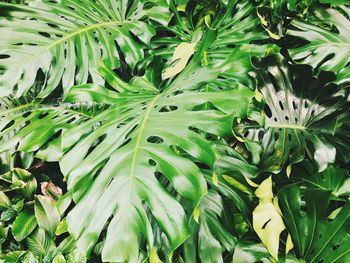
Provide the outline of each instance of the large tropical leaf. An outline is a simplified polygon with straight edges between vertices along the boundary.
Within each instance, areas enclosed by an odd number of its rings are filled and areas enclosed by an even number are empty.
[[[343,6],[341,10],[330,9],[324,10],[322,9],[316,12],[316,16],[324,23],[328,23],[336,28],[336,30],[326,29],[321,26],[297,20],[293,20],[290,27],[287,32],[288,35],[297,37],[307,41],[306,44],[289,50],[290,54],[295,61],[311,65],[316,68],[317,66],[322,70],[332,71],[336,73],[345,68],[349,62],[350,52],[350,23],[349,18],[350,12],[350,8]],[[349,71],[348,67],[345,71]]]
[[[142,46],[149,44],[150,39],[155,33],[155,29],[149,25],[149,18],[165,25],[169,18],[166,0],[143,1],[139,0],[131,1],[124,1],[104,0],[100,1],[86,0],[83,5],[79,2],[70,0],[54,1],[30,1],[30,6],[14,5],[1,3],[0,35],[5,36],[0,39],[0,64],[1,74],[0,78],[1,96],[6,96],[13,93],[18,97],[28,92],[36,80],[40,78],[44,79],[39,96],[44,97],[51,93],[56,87],[61,86],[65,92],[73,85],[86,83],[91,79],[99,83],[101,79],[96,72],[97,64],[101,59],[105,60],[109,67],[116,68],[120,66],[121,61],[127,63],[131,69],[143,58]]]
[[[201,262],[223,262],[223,251],[232,251],[233,248],[236,242],[236,238],[230,233],[229,225],[231,221],[232,215],[226,215],[226,211],[224,211],[223,200],[221,196],[215,191],[211,190],[206,196],[202,198],[199,208],[196,223],[194,222],[192,227],[193,231],[191,239],[187,240],[185,244],[186,253],[184,258],[185,262],[197,262],[197,258],[198,256]]]
[[[346,131],[349,124],[347,114],[349,106],[346,100],[347,95],[342,92],[337,86],[329,83],[332,79],[327,74],[323,74],[317,79],[312,76],[313,72],[311,66],[301,65],[290,65],[278,56],[272,56],[262,60],[258,73],[260,90],[266,101],[266,118],[265,127],[261,129],[242,124],[243,129],[247,138],[253,138],[261,142],[263,148],[261,165],[264,170],[275,172],[281,171],[285,163],[292,164],[303,160],[306,152],[315,160],[320,170],[324,170],[328,163],[334,163],[336,155],[336,145],[342,155],[349,146],[349,137]],[[333,140],[339,142],[339,146],[332,143]]]
[[[350,258],[350,240],[347,235],[350,229],[350,219],[349,215],[350,203],[345,200],[341,204],[335,216],[327,219],[327,215],[331,213],[327,209],[330,204],[330,195],[332,191],[325,188],[313,185],[313,187],[301,187],[305,183],[300,182],[288,185],[282,188],[278,194],[286,225],[292,237],[294,245],[294,250],[297,256],[306,260],[306,262],[348,262]],[[340,169],[334,175],[335,179],[339,175]],[[314,176],[323,177],[321,173]],[[329,168],[334,172],[334,168]],[[304,181],[308,185],[309,181]],[[327,169],[324,174],[328,173]]]
[[[207,92],[199,88],[201,83],[215,80],[226,67],[222,65],[216,69],[201,68],[193,61],[181,75],[165,88],[161,89],[153,84],[152,74],[147,74],[143,77],[136,77],[129,83],[124,82],[103,65],[100,73],[110,82],[111,90],[98,85],[82,85],[71,88],[66,98],[67,102],[82,101],[107,105],[108,109],[80,123],[72,116],[54,108],[34,110],[29,116],[23,118],[23,112],[1,119],[4,127],[16,116],[15,124],[3,130],[4,134],[24,125],[24,118],[30,118],[28,123],[13,137],[3,145],[3,150],[20,142],[20,148],[29,152],[43,148],[37,155],[45,159],[60,156],[61,171],[66,175],[69,191],[77,204],[67,217],[69,231],[77,238],[77,246],[81,252],[89,254],[105,225],[109,221],[105,244],[101,254],[104,261],[137,261],[139,250],[139,238],[144,236],[150,249],[153,247],[153,236],[146,210],[147,206],[170,242],[173,250],[188,237],[188,228],[184,208],[168,193],[175,191],[196,206],[207,190],[204,178],[199,168],[192,160],[203,163],[213,170],[217,155],[214,146],[201,134],[207,133],[213,136],[223,136],[232,135],[233,117],[246,118],[250,113],[250,104],[256,93],[241,85],[233,86],[231,90]],[[39,137],[35,128],[46,124],[48,133]],[[62,134],[57,134],[52,138],[54,134],[62,129]],[[213,106],[203,108],[206,103]]]

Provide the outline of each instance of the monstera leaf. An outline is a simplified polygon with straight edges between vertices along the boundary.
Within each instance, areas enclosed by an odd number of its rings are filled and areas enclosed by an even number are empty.
[[[350,258],[350,241],[348,237],[348,233],[350,229],[350,219],[349,215],[350,209],[350,205],[349,201],[341,201],[336,216],[326,218],[330,212],[327,209],[330,203],[330,195],[332,191],[325,188],[315,187],[303,187],[304,183],[301,181],[294,184],[290,184],[281,189],[278,194],[285,222],[288,230],[291,234],[294,246],[294,250],[298,258],[302,258],[309,262],[348,262]],[[323,174],[316,174],[319,178]],[[337,173],[332,172],[336,178]]]
[[[199,1],[198,5],[188,2],[183,13],[173,9],[176,14],[176,23],[167,28],[168,31],[166,35],[171,35],[174,37],[155,37],[152,42],[155,54],[159,55],[168,60],[170,64],[173,60],[172,57],[180,46],[186,45],[201,50],[201,46],[206,46],[206,50],[199,55],[204,66],[212,65],[216,65],[226,60],[228,56],[232,56],[233,63],[229,64],[230,68],[226,71],[224,80],[218,80],[209,84],[207,88],[216,88],[225,86],[233,81],[238,81],[247,86],[254,88],[254,80],[246,74],[253,69],[250,59],[252,55],[261,57],[270,52],[272,53],[279,50],[277,46],[270,44],[260,45],[254,44],[254,42],[267,39],[268,35],[261,26],[252,4],[247,1],[228,1],[220,11],[216,10],[215,5],[207,6],[201,10],[201,7],[207,3]],[[205,11],[205,19],[199,19],[197,14],[198,10]],[[220,12],[221,16],[213,16],[214,12]],[[184,53],[184,58],[190,54]],[[168,69],[172,69],[171,64]],[[187,51],[192,50],[188,47]]]
[[[259,68],[259,88],[266,101],[266,121],[263,129],[242,125],[246,137],[260,141],[263,147],[261,166],[264,170],[275,172],[280,171],[286,163],[291,164],[302,161],[307,153],[313,158],[318,165],[320,171],[324,170],[328,163],[334,163],[336,154],[336,147],[330,141],[333,137],[339,142],[340,150],[348,149],[349,136],[345,130],[348,124],[346,113],[349,108],[345,94],[336,85],[327,83],[332,80],[326,73],[317,78],[312,77],[313,71],[310,66],[302,65],[289,65],[279,57],[271,56],[261,61]]]
[[[166,24],[169,18],[166,1],[121,1],[105,0],[99,1],[87,0],[82,4],[76,1],[68,0],[60,1],[34,1],[28,6],[4,4],[0,4],[2,18],[0,22],[0,34],[4,36],[0,41],[0,64],[1,74],[0,78],[1,96],[6,96],[13,93],[18,97],[28,92],[34,83],[37,77],[44,79],[41,92],[39,96],[44,97],[51,93],[56,87],[61,86],[65,92],[73,85],[87,83],[91,78],[97,82],[101,81],[96,72],[97,64],[102,58],[111,68],[117,68],[123,60],[132,68],[143,58],[142,46],[148,44],[155,31],[148,22],[150,18],[158,23]]]
[[[198,218],[196,220],[199,222],[194,224],[194,234],[192,234],[192,239],[187,240],[185,244],[188,252],[185,255],[185,262],[196,262],[196,253],[198,250],[198,256],[202,262],[223,262],[222,251],[232,251],[233,248],[236,242],[236,238],[231,233],[227,226],[225,228],[225,223],[229,225],[231,215],[225,213],[222,198],[216,191],[211,190],[206,196],[202,198],[199,208]]]
[[[299,47],[295,48],[289,50],[290,54],[295,61],[311,65],[316,68],[317,66],[322,70],[332,71],[336,73],[345,68],[349,62],[350,52],[350,22],[348,18],[350,14],[350,8],[342,6],[341,12],[335,9],[321,10],[315,15],[325,22],[336,27],[337,31],[326,29],[319,26],[296,20],[292,20],[290,29],[287,32],[288,35],[297,37],[309,42],[308,43]],[[345,71],[349,71],[348,66]]]
[[[154,75],[148,72],[142,77],[135,77],[128,83],[124,82],[105,66],[101,66],[101,73],[110,83],[110,89],[97,85],[81,85],[71,88],[66,97],[66,102],[82,101],[106,105],[106,109],[95,116],[86,116],[78,121],[69,113],[64,115],[60,109],[36,109],[29,114],[17,113],[19,123],[9,124],[15,115],[2,119],[3,134],[22,128],[3,145],[2,151],[12,147],[20,141],[20,149],[28,151],[39,151],[37,155],[44,159],[55,157],[60,158],[61,169],[67,179],[68,189],[76,204],[72,211],[67,215],[68,228],[77,240],[77,247],[83,253],[89,254],[107,222],[108,224],[105,245],[101,253],[104,261],[136,261],[139,253],[139,237],[144,237],[150,249],[153,248],[153,235],[149,217],[155,218],[161,229],[166,235],[173,250],[188,237],[188,228],[184,210],[180,203],[168,193],[175,191],[183,198],[192,202],[194,208],[207,191],[205,180],[199,168],[193,161],[204,164],[213,170],[217,156],[214,145],[200,134],[223,137],[232,134],[233,117],[246,118],[251,112],[250,104],[256,93],[241,85],[233,86],[231,90],[207,92],[199,88],[202,83],[214,80],[226,68],[225,64],[215,69],[198,67],[197,62],[191,62],[181,74],[168,86],[163,88],[155,87],[153,79]],[[36,127],[47,127],[47,132],[38,137]],[[151,211],[151,216],[146,213],[145,206]],[[213,106],[202,108],[206,103]]]

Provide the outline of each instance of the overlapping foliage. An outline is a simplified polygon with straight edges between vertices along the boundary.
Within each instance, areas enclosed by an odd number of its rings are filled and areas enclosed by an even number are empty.
[[[350,260],[349,174],[350,148],[349,77],[350,15],[347,1],[285,0],[274,1],[224,0],[197,1],[169,0],[56,0],[30,0],[0,4],[0,153],[1,174],[0,178],[1,262],[272,262],[346,262]]]

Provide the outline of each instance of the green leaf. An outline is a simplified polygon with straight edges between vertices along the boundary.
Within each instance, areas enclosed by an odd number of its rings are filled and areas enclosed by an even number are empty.
[[[28,92],[34,83],[37,75],[40,71],[45,77],[46,81],[42,84],[40,97],[44,97],[51,93],[61,83],[65,93],[72,85],[86,83],[90,77],[97,82],[101,83],[102,79],[98,76],[94,70],[101,59],[105,60],[109,67],[116,68],[120,66],[120,61],[124,59],[132,69],[144,56],[143,47],[149,43],[150,39],[155,33],[154,28],[150,26],[150,18],[165,25],[169,19],[166,1],[122,1],[104,0],[97,3],[92,0],[86,0],[83,4],[70,0],[56,1],[39,1],[31,2],[29,6],[19,5],[12,5],[1,3],[2,17],[0,24],[0,34],[8,36],[1,39],[0,44],[1,55],[0,66],[5,72],[0,76],[1,96],[6,96],[12,93],[19,97]],[[153,3],[152,8],[144,8],[143,2]],[[119,49],[123,55],[119,55],[118,50]]]
[[[58,248],[63,254],[67,254],[71,252],[76,248],[76,244],[74,238],[72,236],[68,236],[61,242]]]
[[[55,202],[44,196],[37,195],[35,198],[34,204],[35,216],[39,226],[46,230],[52,237],[54,237],[58,225],[60,221],[60,216],[57,208]]]
[[[349,0],[320,0],[320,3],[327,4],[331,4],[335,6],[346,4],[350,3],[347,1]]]
[[[224,210],[223,203],[221,196],[215,191],[210,191],[201,201],[200,206],[200,210],[199,225],[197,229],[198,233],[197,241],[198,245],[193,247],[194,250],[198,249],[198,254],[201,262],[223,262],[223,258],[222,255],[223,251],[227,251],[231,252],[236,242],[236,240],[227,228],[224,226],[223,221],[227,220]],[[187,260],[186,256],[184,260]]]
[[[247,263],[256,262],[260,261],[264,263],[268,263],[271,262],[271,257],[266,249],[261,243],[257,243],[249,241],[247,241],[241,240],[235,247],[235,248],[233,256],[232,263]]]
[[[62,254],[58,254],[57,257],[56,255],[52,262],[53,263],[66,263],[66,261],[63,255]]]
[[[18,215],[14,221],[12,227],[12,233],[16,241],[21,241],[27,237],[36,228],[37,224],[33,209],[31,208],[26,208],[20,213]]]
[[[9,209],[4,210],[1,214],[0,220],[3,222],[9,221],[10,220],[16,217],[17,213],[17,211],[16,210],[12,208],[7,208]]]
[[[135,77],[127,84],[102,64],[101,73],[110,83],[112,90],[96,85],[82,85],[71,88],[66,98],[66,102],[83,101],[107,105],[104,110],[95,116],[84,117],[81,123],[68,122],[71,117],[54,108],[42,110],[48,114],[40,118],[41,110],[36,110],[31,118],[31,122],[10,139],[9,145],[19,140],[27,150],[42,148],[48,141],[49,137],[37,137],[37,128],[48,124],[52,130],[57,130],[64,126],[61,136],[50,143],[55,144],[58,140],[63,151],[63,155],[60,160],[61,169],[67,179],[69,194],[73,194],[76,205],[67,217],[68,229],[77,240],[77,248],[88,256],[107,221],[113,216],[108,225],[105,245],[102,252],[102,258],[107,261],[130,260],[138,257],[139,251],[138,240],[140,236],[145,237],[151,249],[153,245],[153,235],[144,204],[147,204],[158,223],[168,238],[172,249],[178,247],[188,236],[188,227],[184,210],[177,200],[169,194],[169,190],[177,192],[196,206],[207,190],[204,178],[199,168],[187,155],[205,164],[213,170],[216,159],[215,146],[201,134],[211,134],[215,136],[226,136],[232,134],[232,124],[235,117],[246,118],[251,112],[249,106],[256,93],[239,84],[226,91],[206,91],[197,89],[204,83],[217,79],[219,74],[226,69],[225,65],[216,69],[208,68],[201,68],[197,61],[192,61],[177,78],[164,89],[160,89],[152,83],[151,75]],[[36,206],[38,224],[53,234],[59,221],[49,225],[52,211],[45,213]],[[200,110],[207,103],[212,103],[214,109]],[[36,138],[25,142],[21,138]],[[50,155],[49,146],[45,154]],[[44,155],[45,148],[40,154]],[[167,186],[167,180],[171,185]]]
[[[291,25],[287,32],[288,35],[297,37],[308,41],[307,44],[289,50],[290,54],[295,61],[311,65],[316,68],[317,67],[322,70],[332,71],[336,73],[345,68],[349,62],[350,52],[350,20],[340,11],[333,9],[319,9],[316,15],[320,20],[335,26],[338,32],[333,32],[318,25],[314,25],[303,21],[293,20],[290,25]],[[343,6],[342,10],[348,17],[350,14],[350,8]],[[349,71],[348,66],[345,71]]]
[[[3,262],[10,263],[16,263],[20,262],[21,257],[27,253],[26,251],[15,251],[8,253],[4,255],[4,259],[5,261]]]
[[[59,224],[58,225],[55,233],[56,235],[60,235],[66,232],[67,232],[67,223],[66,218],[63,218]]]
[[[347,236],[350,220],[349,214],[350,210],[350,204],[347,200],[333,220],[326,219],[326,210],[329,205],[329,199],[331,191],[327,190],[306,188],[305,190],[301,190],[300,186],[296,184],[292,184],[286,186],[280,190],[278,194],[286,225],[291,235],[298,257],[302,257],[307,262],[347,262],[350,258],[350,240]]]
[[[35,178],[31,173],[24,169],[16,168],[14,170],[14,175],[13,178],[12,176],[13,184],[15,184],[15,180],[20,180],[21,184],[23,181],[23,185],[24,186],[17,190],[18,193],[23,196],[27,199],[32,199],[35,192],[36,192],[37,188],[37,182]]]
[[[37,256],[42,257],[48,254],[51,250],[55,248],[55,244],[54,241],[50,235],[42,228],[38,228],[26,239],[28,248],[33,254]]]
[[[12,204],[10,200],[7,196],[3,191],[0,191],[0,210],[5,210],[11,207]]]
[[[259,88],[266,101],[266,119],[264,128],[252,128],[248,125],[242,124],[241,126],[245,132],[246,138],[261,142],[264,149],[262,155],[261,168],[267,171],[274,172],[280,171],[285,164],[293,164],[302,161],[307,151],[318,165],[319,172],[325,170],[328,164],[335,161],[337,149],[341,157],[349,148],[349,136],[345,131],[350,123],[346,113],[349,107],[346,97],[338,86],[328,83],[332,80],[327,73],[321,74],[318,79],[314,78],[312,67],[304,65],[289,65],[279,56],[271,56],[259,62]]]

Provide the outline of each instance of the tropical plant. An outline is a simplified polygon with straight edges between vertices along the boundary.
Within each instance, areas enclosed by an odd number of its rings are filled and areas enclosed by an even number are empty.
[[[180,0],[30,0],[0,4],[0,65],[0,221],[0,261],[5,262],[297,262],[348,262],[350,258],[349,176],[350,124],[348,84],[350,74],[348,52],[349,7],[345,1],[318,1]]]

